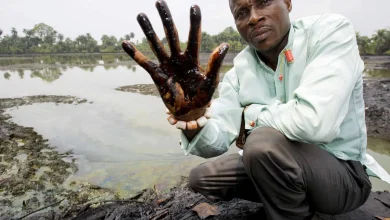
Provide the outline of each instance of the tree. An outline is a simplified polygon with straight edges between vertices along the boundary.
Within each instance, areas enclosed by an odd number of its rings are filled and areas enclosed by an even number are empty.
[[[371,54],[369,53],[374,53],[374,51],[371,51],[371,45],[372,43],[370,38],[366,36],[360,36],[359,32],[356,32],[356,37],[359,50],[359,53],[362,55]]]
[[[32,47],[39,48],[39,46],[42,42],[42,40],[38,37],[34,35],[34,31],[33,30],[23,29],[23,34],[24,32],[25,36],[22,40],[24,43],[24,51],[25,53],[32,52],[38,52],[36,51],[32,51]]]
[[[124,39],[129,41],[135,37],[135,35],[132,31],[130,34],[126,34],[124,37]]]
[[[381,55],[390,50],[390,31],[385,29],[380,29],[374,34],[372,38],[375,44],[375,53],[379,55]]]
[[[56,31],[50,26],[43,23],[42,23],[35,25],[33,29],[32,28],[33,33],[41,39],[43,43],[47,44],[48,45],[52,45],[55,43],[57,34],[57,31]]]
[[[18,33],[16,29],[16,28],[13,27],[11,30],[11,37],[14,39],[18,38]]]
[[[212,51],[216,44],[214,41],[213,37],[207,33],[206,32],[202,32],[202,36],[201,47],[200,51],[206,53],[212,52]]]
[[[81,52],[85,53],[102,52],[122,52],[121,43],[125,40],[134,41],[138,49],[145,52],[147,56],[152,53],[148,40],[144,37],[139,41],[134,39],[136,35],[132,32],[128,33],[122,38],[117,39],[115,36],[103,35],[101,38],[102,44],[98,46],[98,42],[88,33],[77,37],[73,40],[58,32],[52,27],[43,23],[38,23],[31,29],[23,29],[23,36],[20,36],[17,28],[12,28],[10,34],[5,34],[0,28],[0,54],[40,53],[74,53]],[[235,28],[231,27],[227,27],[221,32],[215,35],[212,35],[206,32],[202,32],[202,38],[200,52],[205,53],[211,53],[221,42],[227,42],[231,45],[230,52],[238,52],[248,45]],[[373,54],[381,55],[386,54],[390,55],[390,29],[380,29],[371,37],[363,36],[356,32],[356,38],[359,49],[360,55]],[[165,37],[160,40],[169,53],[169,46]],[[180,42],[181,46],[185,46],[185,42]]]
[[[64,39],[64,35],[60,33],[57,35],[57,37],[59,42],[62,42]]]
[[[80,35],[75,39],[74,43],[76,51],[84,53],[89,52],[89,53],[98,52],[99,50],[97,42],[90,34],[90,33],[85,34],[87,35]]]
[[[102,43],[100,50],[102,52],[115,52],[120,51],[119,44],[118,46],[118,41],[115,36],[113,36],[103,35],[101,39]]]

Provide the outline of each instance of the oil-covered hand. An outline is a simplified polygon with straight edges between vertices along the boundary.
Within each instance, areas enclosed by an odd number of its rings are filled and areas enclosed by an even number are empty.
[[[175,25],[168,7],[165,1],[156,1],[156,6],[162,20],[171,54],[169,57],[163,45],[157,36],[147,16],[142,13],[138,15],[137,19],[149,43],[151,48],[161,64],[154,64],[132,44],[125,40],[122,45],[123,49],[141,66],[150,74],[159,92],[164,103],[174,117],[180,120],[187,121],[195,120],[203,115],[205,110],[210,102],[213,94],[219,83],[219,70],[223,60],[229,48],[228,44],[222,44],[214,50],[210,57],[206,70],[203,70],[199,64],[199,53],[201,38],[201,15],[200,8],[196,5],[192,6],[190,10],[190,30],[187,48],[184,52],[180,50],[180,43]]]

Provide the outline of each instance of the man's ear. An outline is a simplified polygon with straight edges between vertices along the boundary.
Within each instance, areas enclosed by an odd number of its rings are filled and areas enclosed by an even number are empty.
[[[292,10],[292,4],[291,0],[284,0],[285,3],[289,12],[293,11]]]

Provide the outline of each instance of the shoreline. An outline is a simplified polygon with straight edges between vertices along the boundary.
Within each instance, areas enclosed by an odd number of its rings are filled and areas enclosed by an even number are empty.
[[[96,56],[101,56],[100,59],[104,61],[103,56],[124,56],[128,60],[110,63],[106,63],[102,64],[98,63],[90,63],[68,64],[64,64],[54,63],[56,64],[36,63],[14,64],[0,66],[0,71],[7,71],[43,69],[44,68],[79,67],[111,66],[132,65],[138,65],[135,61],[130,58],[126,53],[95,53],[79,54],[75,53],[73,54],[43,54],[27,56],[26,55],[16,56],[4,56],[0,55],[0,61],[4,60],[13,59],[35,59],[41,57],[68,57],[77,56],[81,57]],[[390,55],[382,56],[375,56],[377,55],[369,56],[366,55],[361,57],[365,64],[366,69],[371,70],[383,70],[390,69]],[[222,65],[233,65],[234,58],[239,54],[237,53],[227,53],[225,57]],[[209,59],[210,53],[201,53],[199,56],[199,62],[202,64],[207,64]],[[159,63],[155,58],[155,56],[151,53],[144,54],[149,57],[152,62]]]

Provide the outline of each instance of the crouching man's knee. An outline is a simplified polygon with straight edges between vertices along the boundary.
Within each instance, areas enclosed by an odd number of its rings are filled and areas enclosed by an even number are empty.
[[[198,190],[200,183],[199,167],[196,167],[194,168],[190,171],[189,178],[189,182],[188,184],[189,188],[193,190],[194,191],[198,192],[197,188]]]
[[[273,161],[282,155],[285,149],[283,149],[285,144],[288,144],[288,140],[283,134],[276,130],[272,128],[265,127],[256,129],[250,134],[244,147],[243,155],[243,159],[245,167],[248,170],[253,163],[259,164],[263,164],[268,162]]]

